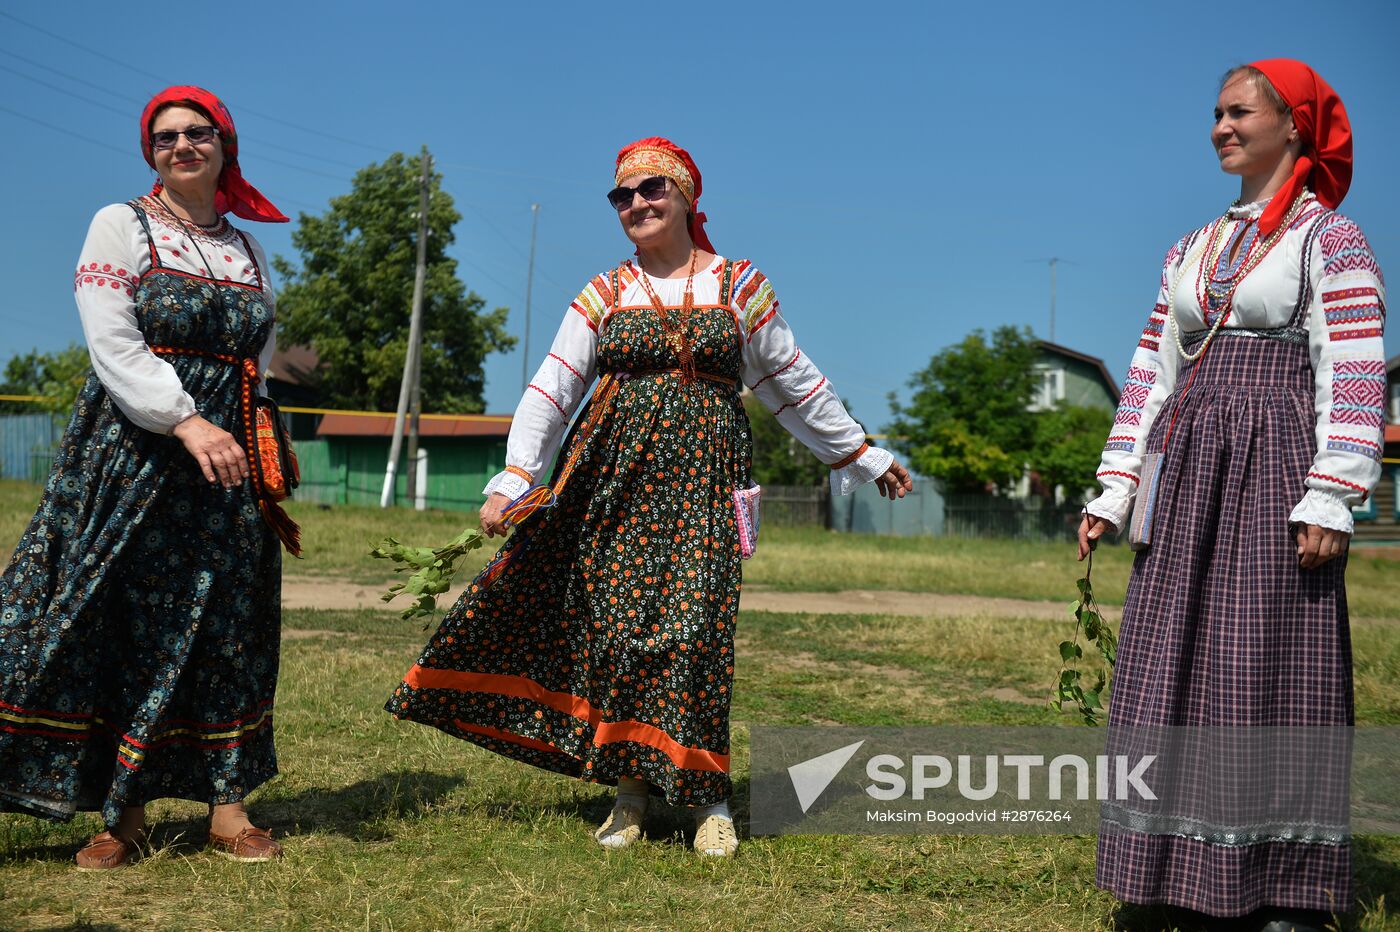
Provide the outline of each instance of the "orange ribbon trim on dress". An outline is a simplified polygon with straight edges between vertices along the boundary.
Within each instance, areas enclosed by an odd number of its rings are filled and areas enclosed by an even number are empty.
[[[176,347],[151,346],[152,352],[161,355],[169,355],[212,358],[240,368],[241,406],[245,428],[245,454],[249,459],[257,501],[263,518],[276,533],[287,551],[294,556],[301,556],[300,528],[270,496],[258,455],[256,417],[253,398],[253,387],[261,380],[256,358],[241,358],[233,355]]]

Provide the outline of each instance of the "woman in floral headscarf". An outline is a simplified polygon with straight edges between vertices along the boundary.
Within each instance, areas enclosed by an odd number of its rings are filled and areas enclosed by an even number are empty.
[[[1222,81],[1211,137],[1223,171],[1241,177],[1240,199],[1213,222],[1181,239],[1167,253],[1158,296],[1134,359],[1098,474],[1104,494],[1090,503],[1080,530],[1080,559],[1102,532],[1129,527],[1139,548],[1127,594],[1109,716],[1110,732],[1171,726],[1237,727],[1235,752],[1268,727],[1342,734],[1353,722],[1352,670],[1344,576],[1353,505],[1363,502],[1380,477],[1385,366],[1383,349],[1384,287],[1378,264],[1358,226],[1337,211],[1351,180],[1351,132],[1342,100],[1322,78],[1302,62],[1274,58],[1231,70]],[[1098,882],[1127,902],[1172,904],[1219,916],[1242,916],[1257,910],[1347,910],[1354,897],[1346,825],[1310,821],[1295,807],[1277,820],[1251,820],[1241,811],[1162,815],[1111,802],[1099,843]],[[1255,928],[1320,928],[1324,916],[1261,914]],[[1252,778],[1274,776],[1244,767],[1240,752],[1221,762]],[[1312,761],[1293,759],[1274,768],[1285,778]]]
[[[92,222],[75,275],[75,295],[93,366],[78,398],[40,505],[0,584],[0,808],[66,821],[78,810],[100,810],[107,825],[76,856],[81,870],[115,869],[138,856],[145,833],[145,802],[176,796],[210,803],[210,846],[237,861],[265,861],[281,853],[267,831],[251,826],[242,800],[276,773],[271,709],[278,671],[280,611],[280,536],[296,551],[296,528],[266,495],[246,456],[251,394],[273,351],[274,306],[265,257],[251,237],[227,223],[224,212],[267,223],[287,220],[241,176],[235,127],[222,101],[206,90],[181,85],[156,94],[140,117],[141,150],[159,178],[150,195],[100,209]]]
[[[695,848],[704,855],[731,856],[738,844],[729,810],[729,719],[741,558],[748,532],[736,514],[736,494],[750,487],[750,430],[738,392],[742,380],[790,431],[831,467],[832,490],[842,494],[873,480],[889,498],[901,497],[912,487],[907,473],[888,452],[869,446],[826,379],[794,342],[770,283],[752,262],[717,256],[702,227],[700,172],[686,151],[659,137],[631,143],[619,153],[610,201],[637,256],[593,278],[566,312],[552,348],[519,404],[508,440],[507,468],[488,483],[481,525],[488,534],[505,533],[507,505],[528,493],[564,445],[551,485],[557,504],[526,520],[452,610],[390,701],[387,710],[539,767],[619,787],[616,805],[595,836],[604,847],[620,848],[638,840],[649,794],[692,809],[696,817]],[[592,400],[569,439],[564,430],[597,378]]]

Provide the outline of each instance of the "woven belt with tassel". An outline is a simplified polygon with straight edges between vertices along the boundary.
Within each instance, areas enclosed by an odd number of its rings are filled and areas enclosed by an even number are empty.
[[[255,495],[263,518],[276,533],[288,552],[295,556],[300,556],[300,528],[280,506],[268,496],[258,454],[253,392],[255,387],[261,380],[257,359],[179,347],[151,346],[152,352],[158,355],[210,358],[238,367],[240,371],[241,407],[245,428],[245,453],[250,463]]]

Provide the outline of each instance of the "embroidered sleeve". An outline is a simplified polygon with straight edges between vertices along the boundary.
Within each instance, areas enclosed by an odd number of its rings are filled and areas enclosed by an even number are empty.
[[[596,334],[602,321],[613,305],[614,298],[608,276],[604,274],[592,279],[570,306],[570,310],[581,316]]]
[[[592,383],[596,371],[597,327],[613,300],[606,281],[601,277],[591,281],[566,313],[549,352],[528,386],[515,412],[507,443],[507,468],[493,477],[484,489],[484,495],[499,493],[513,499],[527,490],[532,483],[540,483],[559,449],[569,423]]]
[[[75,275],[75,298],[94,371],[115,404],[128,419],[144,429],[163,434],[197,412],[194,400],[184,389],[174,368],[151,352],[138,325],[135,310],[135,294],[142,271],[150,265],[144,236],[132,210],[123,203],[102,208],[92,220]]]
[[[791,330],[781,315],[770,283],[748,261],[736,263],[731,305],[746,337],[742,377],[754,394],[777,418],[780,424],[824,462],[833,466],[831,480],[833,494],[848,494],[864,482],[872,481],[887,472],[894,457],[886,450],[871,446],[860,452],[865,442],[864,430],[851,418],[830,383],[797,345]]]
[[[1171,283],[1180,272],[1187,250],[1196,237],[1194,233],[1173,245],[1165,257],[1157,296],[1129,367],[1113,422],[1096,475],[1103,493],[1085,506],[1088,513],[1107,519],[1120,531],[1124,528],[1138,486],[1147,437],[1155,418],[1173,389],[1180,361],[1180,355],[1168,324],[1168,296],[1171,291]]]
[[[1385,311],[1383,275],[1364,235],[1354,222],[1336,213],[1323,221],[1313,240],[1310,267],[1314,290],[1307,320],[1315,382],[1316,453],[1306,480],[1307,494],[1290,515],[1290,522],[1314,524],[1350,533],[1354,528],[1351,507],[1364,501],[1380,478],[1383,442],[1383,418],[1386,383],[1383,337]]]

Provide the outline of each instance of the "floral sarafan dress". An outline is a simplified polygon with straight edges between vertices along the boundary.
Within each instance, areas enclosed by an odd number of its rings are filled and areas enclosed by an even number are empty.
[[[0,582],[0,809],[64,820],[79,810],[100,810],[110,826],[124,808],[167,796],[213,803],[236,802],[277,773],[272,724],[280,638],[280,547],[276,534],[264,523],[249,483],[229,490],[210,484],[168,427],[194,411],[239,438],[245,367],[206,354],[253,361],[268,353],[275,319],[272,298],[262,279],[262,261],[248,239],[225,223],[215,231],[185,231],[150,198],[103,209],[94,221],[77,275],[78,301],[98,372],[90,373],[78,397],[39,506]],[[147,353],[141,342],[183,352],[164,363]],[[190,263],[192,234],[215,268]],[[149,385],[134,384],[139,362],[152,374]],[[107,373],[115,359],[124,371]]]
[[[530,386],[513,423],[507,469],[486,488],[516,497],[554,454],[572,412],[601,373],[587,408],[565,445],[553,480],[558,502],[526,520],[452,609],[386,706],[394,716],[431,725],[496,752],[557,772],[610,784],[624,776],[645,779],[671,802],[696,807],[729,797],[729,718],[742,568],[733,493],[750,486],[751,437],[738,386],[761,383],[759,396],[825,460],[839,466],[832,481],[840,492],[883,474],[892,458],[868,445],[824,378],[795,346],[766,279],[749,263],[718,260],[695,280],[695,306],[685,318],[677,280],[650,280],[688,340],[695,374],[688,376],[661,319],[639,289],[639,272],[629,264],[595,279],[574,304],[544,365]]]

